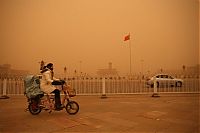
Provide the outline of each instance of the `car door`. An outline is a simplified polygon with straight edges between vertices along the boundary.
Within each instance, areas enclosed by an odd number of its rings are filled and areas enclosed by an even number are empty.
[[[170,86],[174,86],[175,85],[175,81],[173,77],[171,76],[169,76]]]
[[[160,86],[165,87],[166,87],[170,86],[172,81],[171,80],[168,75],[163,74],[163,75],[160,76]]]
[[[164,75],[164,77],[165,85],[164,83],[165,87],[169,87],[171,83],[171,80],[168,75]]]
[[[159,75],[158,79],[159,77],[159,87],[163,87],[165,83],[165,80],[164,75]]]

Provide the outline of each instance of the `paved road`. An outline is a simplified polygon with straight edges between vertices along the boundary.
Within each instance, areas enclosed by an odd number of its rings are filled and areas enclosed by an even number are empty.
[[[18,133],[33,132],[58,133],[67,132],[96,132],[94,133],[100,132],[135,133],[199,133],[198,130],[200,126],[199,121],[199,94],[171,94],[166,95],[162,95],[158,98],[153,98],[148,95],[131,95],[109,96],[105,99],[102,99],[98,96],[77,96],[73,99],[78,102],[80,106],[80,110],[78,114],[74,115],[70,115],[64,111],[55,111],[50,114],[44,111],[38,115],[34,116],[29,113],[24,111],[27,106],[26,98],[23,96],[12,96],[8,99],[0,99],[0,133],[12,133],[20,132]]]

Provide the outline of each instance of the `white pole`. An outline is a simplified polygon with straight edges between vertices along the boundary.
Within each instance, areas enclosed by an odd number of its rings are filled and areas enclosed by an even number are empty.
[[[6,92],[7,84],[7,80],[8,79],[4,78],[3,83],[3,96],[6,96]]]
[[[7,93],[6,89],[7,91],[7,81],[6,77],[3,81],[3,94],[0,98],[1,99],[5,99],[9,98],[6,93]]]
[[[103,77],[102,80],[102,94],[101,98],[108,98],[106,97],[105,86],[105,77]]]
[[[157,85],[156,78],[154,78],[154,93],[157,93]]]
[[[159,97],[157,90],[157,81],[155,76],[153,80],[154,89],[153,92],[154,90],[152,97]]]

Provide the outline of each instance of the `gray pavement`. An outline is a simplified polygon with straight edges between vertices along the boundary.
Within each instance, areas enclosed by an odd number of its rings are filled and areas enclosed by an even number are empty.
[[[35,132],[53,133],[72,132],[94,132],[96,133],[102,132],[132,133],[199,133],[199,94],[166,94],[156,98],[154,98],[149,95],[118,95],[116,96],[112,95],[107,97],[109,98],[102,99],[98,96],[77,96],[72,99],[79,103],[80,107],[78,114],[74,115],[69,115],[65,110],[61,111],[55,111],[49,114],[48,112],[44,111],[38,115],[34,116],[29,113],[24,111],[27,107],[26,97],[22,96],[12,96],[8,99],[0,99],[0,133],[13,133],[20,132],[18,133]]]

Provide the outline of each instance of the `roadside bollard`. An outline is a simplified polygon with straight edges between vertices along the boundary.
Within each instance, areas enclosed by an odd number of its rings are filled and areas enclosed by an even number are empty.
[[[102,80],[102,93],[101,98],[107,98],[105,90],[105,77],[103,77]]]
[[[5,99],[9,98],[7,95],[7,90],[6,92],[7,88],[7,80],[8,79],[4,78],[3,83],[3,93],[1,97],[0,98],[1,99]]]
[[[155,82],[153,82],[154,84],[153,83],[154,88],[153,92],[152,97],[160,97],[157,90],[157,82],[155,77],[153,81]]]

